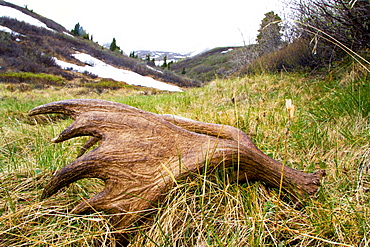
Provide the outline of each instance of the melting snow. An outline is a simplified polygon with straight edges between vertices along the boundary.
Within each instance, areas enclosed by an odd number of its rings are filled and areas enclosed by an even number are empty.
[[[227,49],[229,50],[223,51],[222,50],[221,54],[224,54],[229,52],[233,50],[232,48]]]
[[[11,29],[7,27],[3,26],[0,25],[0,31],[6,32],[9,33],[14,36],[26,36],[24,35],[23,35],[14,31]]]
[[[71,37],[75,37],[74,36],[67,32],[62,32],[66,35]]]
[[[106,63],[87,54],[81,53],[71,55],[82,62],[86,63],[86,66],[80,66],[70,63],[59,60],[55,58],[56,63],[60,66],[65,69],[71,69],[78,72],[82,73],[86,71],[94,74],[100,77],[105,78],[111,78],[118,81],[122,81],[128,84],[133,85],[155,88],[162,90],[176,92],[183,92],[179,87],[167,84],[156,80],[150,77],[140,75],[134,72],[128,70],[120,69],[114,67]]]
[[[37,19],[30,16],[16,9],[6,6],[0,5],[0,17],[8,17],[16,19],[19,21],[23,21],[32,25],[40,27],[53,31],[55,31],[55,30],[48,28],[46,24],[42,22]]]
[[[152,67],[148,65],[146,65],[147,68],[156,72],[163,74],[163,72]]]

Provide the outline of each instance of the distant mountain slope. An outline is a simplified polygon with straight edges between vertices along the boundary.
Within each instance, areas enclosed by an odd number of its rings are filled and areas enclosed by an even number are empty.
[[[155,64],[158,66],[162,65],[165,57],[166,55],[167,62],[174,61],[172,62],[176,62],[182,59],[184,59],[190,56],[190,53],[186,54],[179,53],[173,52],[159,51],[139,50],[140,51],[135,51],[135,55],[140,59],[144,60],[147,59],[148,54],[150,58],[155,60]]]
[[[240,67],[254,59],[256,57],[256,53],[254,51],[255,45],[250,45],[245,47],[221,47],[212,49],[192,57],[187,58],[176,63],[171,66],[171,70],[178,74],[184,74],[188,77],[197,80],[201,81],[202,83],[210,81],[218,77],[224,78],[229,76],[239,69]]]
[[[30,23],[14,19],[16,18],[0,12],[0,72],[13,71],[17,71],[37,73],[47,73],[61,76],[68,80],[80,77],[83,78],[93,78],[97,75],[93,75],[87,68],[85,73],[80,73],[77,71],[62,69],[56,62],[54,58],[78,66],[87,66],[84,61],[79,60],[74,56],[80,53],[84,53],[109,65],[117,68],[131,71],[146,77],[150,77],[158,81],[173,84],[182,87],[189,87],[200,86],[200,83],[175,74],[169,71],[161,71],[150,67],[142,61],[128,57],[117,52],[113,52],[104,48],[93,41],[74,36],[63,27],[53,21],[28,10],[0,0],[0,10],[9,7],[15,9],[17,14],[21,13],[25,14],[46,25],[44,28],[42,25],[31,25]],[[13,12],[8,9],[4,9],[8,12]]]

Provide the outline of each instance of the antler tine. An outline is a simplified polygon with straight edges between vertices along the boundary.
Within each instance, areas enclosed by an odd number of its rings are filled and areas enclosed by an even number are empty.
[[[49,103],[36,107],[29,111],[30,116],[41,114],[55,113],[59,113],[71,116],[74,119],[79,115],[85,112],[97,110],[102,111],[108,112],[114,110],[123,111],[142,111],[130,106],[118,103],[103,100],[91,99],[71,99],[69,100],[63,100]]]
[[[235,141],[246,148],[250,148],[257,149],[257,148],[251,140],[245,133],[238,129],[231,126],[226,125],[216,124],[201,122],[186,118],[174,115],[168,114],[162,114],[161,117],[167,121],[172,123],[189,131],[216,137],[218,138]]]
[[[63,100],[65,101],[61,101],[53,102],[36,107],[29,111],[29,115],[32,116],[42,114],[55,113],[59,113],[64,114],[70,116],[74,119],[77,117],[78,113],[80,113],[82,109],[83,110],[82,106],[79,101],[73,100]]]
[[[58,190],[74,182],[84,178],[100,178],[104,180],[110,179],[105,173],[99,173],[99,170],[101,170],[101,166],[99,166],[99,162],[93,160],[89,160],[89,157],[97,152],[92,151],[85,157],[81,157],[77,159],[71,163],[67,165],[55,173],[52,178],[44,188],[43,194],[42,194],[41,198],[44,199],[49,197],[56,193]]]

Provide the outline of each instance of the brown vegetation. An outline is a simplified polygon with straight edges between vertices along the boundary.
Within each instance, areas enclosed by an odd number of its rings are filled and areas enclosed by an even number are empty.
[[[34,26],[24,22],[20,22],[13,18],[2,17],[0,20],[0,25],[8,27],[22,36],[12,36],[11,34],[0,32],[0,65],[3,71],[8,71],[40,73],[48,73],[62,76],[69,81],[79,76],[78,74],[63,70],[56,65],[52,57],[76,64],[82,63],[70,55],[79,52],[83,52],[103,61],[116,67],[130,70],[144,76],[149,76],[160,81],[177,85],[181,87],[192,87],[200,86],[199,82],[175,74],[170,71],[166,71],[162,72],[153,70],[147,67],[145,63],[135,59],[119,54],[112,52],[93,42],[79,37],[72,37],[66,34],[67,31],[58,27],[58,24],[51,25],[51,20],[47,21],[47,25],[52,28],[55,27],[56,32]],[[6,2],[0,2],[1,5]],[[46,20],[43,17],[42,21]]]

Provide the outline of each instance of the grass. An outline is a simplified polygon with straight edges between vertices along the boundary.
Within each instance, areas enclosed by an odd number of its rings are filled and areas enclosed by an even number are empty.
[[[294,203],[284,198],[284,192],[279,198],[279,190],[270,188],[259,182],[241,184],[233,183],[228,172],[219,168],[211,173],[203,172],[183,181],[179,181],[156,211],[150,211],[151,218],[140,228],[132,227],[131,246],[370,246],[370,169],[369,80],[365,76],[358,78],[344,76],[333,79],[313,77],[301,74],[282,74],[273,75],[265,74],[224,80],[218,79],[201,88],[189,89],[182,93],[157,93],[153,95],[125,88],[99,94],[85,89],[68,87],[10,91],[5,83],[0,85],[0,246],[90,246],[99,241],[101,246],[112,246],[110,239],[114,231],[103,212],[87,215],[75,215],[68,213],[79,201],[99,191],[103,186],[99,180],[89,179],[77,182],[46,200],[39,200],[43,187],[55,171],[75,159],[79,148],[83,145],[85,138],[77,138],[56,145],[49,141],[61,132],[72,120],[52,115],[35,119],[29,118],[26,113],[34,107],[52,101],[71,98],[98,98],[124,103],[150,112],[175,114],[201,121],[235,126],[246,132],[263,152],[293,168],[309,172],[319,169],[326,169],[327,175],[317,196],[308,200],[303,208],[297,208]],[[285,99],[291,99],[296,109],[294,118],[290,120],[285,105]]]
[[[24,91],[30,90],[36,88],[42,88],[48,85],[56,85],[63,86],[67,83],[62,77],[43,73],[36,73],[38,74],[27,72],[7,72],[5,73],[0,73],[0,80],[5,82],[12,83],[17,83],[14,85],[8,85],[8,90],[12,90],[14,91],[17,89]]]
[[[215,48],[205,52],[193,57],[187,58],[171,65],[171,70],[178,74],[182,74],[185,73],[187,77],[200,81],[204,83],[211,81],[217,78],[226,78],[234,72],[239,70],[242,66],[242,64],[246,63],[250,59],[255,58],[256,54],[254,45],[250,45],[245,47],[221,47]]]

